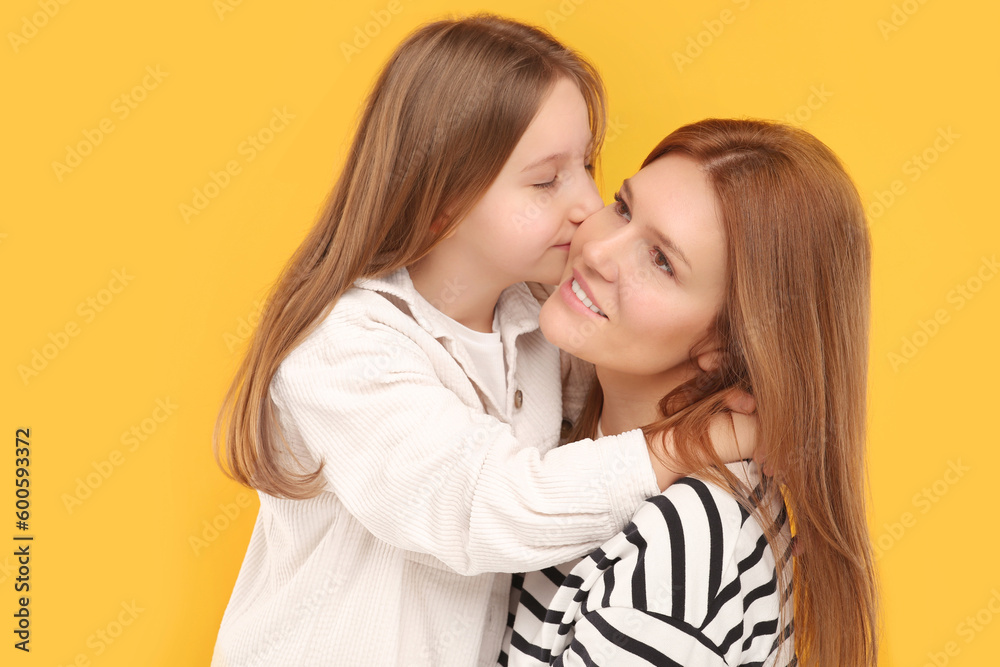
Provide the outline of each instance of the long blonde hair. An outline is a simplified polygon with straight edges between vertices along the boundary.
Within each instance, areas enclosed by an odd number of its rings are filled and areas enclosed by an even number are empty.
[[[216,460],[229,477],[272,496],[301,499],[315,496],[323,490],[322,461],[314,471],[290,463],[286,453],[297,461],[281,435],[268,390],[281,361],[300,343],[358,278],[384,275],[419,260],[456,224],[495,179],[558,78],[567,77],[578,85],[588,106],[595,159],[604,135],[606,107],[603,83],[593,66],[541,29],[484,13],[466,19],[434,21],[415,31],[394,52],[373,85],[341,173],[317,222],[289,261],[266,302],[246,354],[224,398],[215,427],[213,445]],[[449,222],[439,231],[431,228],[447,208]]]
[[[728,292],[713,327],[722,351],[720,368],[711,372],[702,371],[659,401],[662,419],[644,428],[648,436],[673,428],[677,452],[673,462],[730,487],[741,500],[752,495],[718,460],[707,438],[709,419],[725,407],[720,393],[732,386],[754,394],[758,408],[757,446],[780,474],[780,484],[764,482],[765,495],[752,511],[759,518],[779,562],[779,590],[788,595],[788,571],[782,565],[791,545],[779,543],[774,516],[760,516],[780,493],[788,507],[802,552],[793,559],[795,650],[802,665],[863,667],[876,664],[879,619],[877,583],[866,513],[865,439],[870,287],[870,241],[861,199],[841,163],[828,147],[804,130],[767,121],[710,119],[679,128],[664,139],[644,160],[642,167],[670,153],[682,153],[700,163],[714,190],[727,243]],[[573,438],[592,436],[604,400],[599,387],[593,389]]]

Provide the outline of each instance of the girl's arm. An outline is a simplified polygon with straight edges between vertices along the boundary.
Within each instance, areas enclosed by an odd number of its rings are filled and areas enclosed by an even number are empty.
[[[659,492],[643,435],[638,430],[596,441],[586,440],[542,453],[530,443],[518,442],[507,425],[466,404],[441,382],[429,358],[417,343],[395,329],[369,321],[347,325],[342,321],[317,328],[320,335],[295,349],[282,364],[270,388],[287,438],[299,455],[308,453],[313,470],[320,459],[328,486],[349,512],[379,539],[399,548],[430,554],[461,574],[539,569],[583,555],[621,530],[644,499]]]

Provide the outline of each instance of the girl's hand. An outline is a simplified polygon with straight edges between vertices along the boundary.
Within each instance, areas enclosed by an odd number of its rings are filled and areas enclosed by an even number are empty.
[[[732,463],[753,457],[756,443],[757,417],[753,414],[743,414],[736,412],[726,412],[713,417],[709,429],[709,435],[716,453],[724,463]]]
[[[754,397],[748,393],[738,389],[729,389],[723,393],[726,408],[735,413],[739,413],[745,415],[750,415],[756,412],[756,402]]]
[[[714,415],[709,426],[709,436],[716,453],[724,463],[737,462],[754,456],[756,451],[757,418],[755,414],[756,405],[753,397],[747,393],[737,390],[729,390],[726,395],[725,404],[729,411]],[[653,451],[653,443],[650,443],[650,458],[658,485],[662,491],[682,477],[685,473],[671,469]],[[673,451],[673,431],[668,431],[656,445],[661,452],[666,452],[669,456]]]
[[[730,413],[715,416],[710,427],[710,436],[717,455],[726,463],[736,462],[754,456],[756,449],[757,418],[755,414],[756,404],[753,396],[740,390],[730,389],[725,394],[725,403]]]

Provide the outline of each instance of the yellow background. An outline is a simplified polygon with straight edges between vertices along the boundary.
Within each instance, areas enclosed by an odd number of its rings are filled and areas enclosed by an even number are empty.
[[[409,0],[344,3],[186,0],[177,2],[6,0],[0,13],[4,143],[0,260],[4,289],[2,428],[7,445],[0,463],[0,564],[0,663],[14,665],[206,665],[253,525],[258,501],[221,475],[210,452],[210,429],[259,301],[311,223],[340,166],[360,101],[388,52],[416,25],[445,13],[488,9],[476,3]],[[603,194],[607,197],[660,138],[679,124],[709,116],[789,117],[817,135],[844,158],[870,207],[874,248],[874,320],[870,374],[872,535],[879,541],[885,617],[882,665],[998,665],[1000,601],[997,526],[997,333],[1000,287],[989,262],[1000,249],[997,203],[998,7],[993,3],[869,0],[830,3],[777,0],[511,2],[493,8],[547,28],[597,62],[609,85],[612,127],[604,158]],[[14,650],[14,432],[30,426],[32,490],[31,653]],[[52,165],[101,127],[114,127],[68,172]],[[200,213],[185,221],[180,209],[213,180],[224,182]],[[244,141],[257,134],[270,141],[252,157]],[[269,137],[265,131],[278,109],[288,119]],[[218,175],[231,160],[239,171],[228,180]],[[40,372],[24,375],[36,351]],[[145,439],[121,440],[134,427]],[[356,38],[363,49],[344,55]]]

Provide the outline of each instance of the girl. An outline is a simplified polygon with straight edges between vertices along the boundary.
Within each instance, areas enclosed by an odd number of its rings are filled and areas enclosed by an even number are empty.
[[[393,53],[370,94],[346,163],[322,216],[291,260],[262,313],[260,325],[222,407],[215,450],[233,478],[259,491],[261,507],[242,567],[219,631],[213,665],[492,665],[500,648],[509,596],[510,576],[493,574],[547,567],[587,553],[622,528],[641,502],[680,476],[653,454],[672,450],[670,436],[645,437],[639,430],[555,449],[564,420],[560,356],[538,331],[538,302],[523,281],[557,282],[576,226],[602,205],[591,176],[604,128],[604,92],[594,68],[540,30],[491,16],[433,23],[416,31]],[[722,457],[740,457],[726,417],[715,422]]]
[[[643,505],[626,529],[580,562],[526,575],[501,664],[726,666],[745,665],[876,665],[876,585],[864,503],[864,458],[870,247],[862,205],[855,187],[832,152],[809,133],[787,126],[757,121],[707,120],[675,130],[650,153],[639,172],[623,184],[614,205],[588,218],[574,238],[561,289],[542,307],[541,326],[549,340],[595,365],[599,382],[578,425],[580,434],[615,434],[640,426],[649,434],[673,427],[680,457],[695,469],[711,462],[710,471],[675,484]],[[752,464],[721,465],[702,436],[705,421],[720,408],[719,392],[732,386],[751,391],[757,400],[763,456],[781,472],[781,488]],[[802,547],[792,567],[789,525],[782,496],[791,510]],[[586,321],[594,333],[582,341],[571,335]]]

